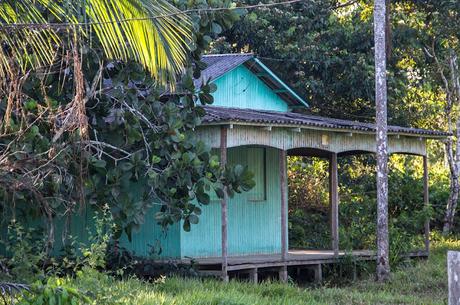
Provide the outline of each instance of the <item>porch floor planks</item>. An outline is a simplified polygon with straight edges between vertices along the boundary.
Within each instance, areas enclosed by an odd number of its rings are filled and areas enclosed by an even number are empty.
[[[348,252],[344,251],[339,251],[338,255],[334,255],[334,250],[289,250],[285,263],[282,259],[281,254],[262,254],[254,255],[232,256],[228,256],[228,271],[247,270],[255,268],[276,268],[284,266],[308,266],[322,264],[335,263],[339,259],[352,256],[355,261],[370,261],[375,259],[375,251],[369,250],[357,250]],[[193,264],[197,266],[200,271],[207,271],[220,269],[222,261],[222,257],[210,257],[206,258],[183,259],[170,261],[171,262],[185,264]],[[428,253],[424,251],[409,252],[404,256],[408,258],[427,257]]]
[[[334,251],[330,250],[289,250],[288,254],[286,258],[286,262],[283,262],[281,254],[262,254],[256,255],[234,256],[228,257],[229,270],[237,270],[253,268],[260,268],[277,267],[285,265],[292,266],[313,265],[317,264],[333,262],[348,255],[352,255],[356,260],[371,260],[375,258],[374,251],[364,250],[348,252],[340,251],[338,256],[334,255]],[[193,261],[200,266],[207,266],[220,264],[222,260],[218,257],[214,257],[210,258],[198,258]]]

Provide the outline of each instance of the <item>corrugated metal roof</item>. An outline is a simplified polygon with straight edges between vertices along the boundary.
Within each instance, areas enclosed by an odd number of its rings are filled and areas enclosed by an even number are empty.
[[[203,120],[204,125],[231,123],[242,123],[258,125],[289,126],[296,126],[300,127],[304,126],[349,131],[355,131],[371,133],[375,133],[376,129],[374,124],[323,117],[289,112],[264,111],[260,110],[221,107],[205,106],[206,114]],[[388,126],[389,133],[415,135],[429,137],[446,137],[450,135],[449,133],[438,131],[414,128],[395,126]]]
[[[219,77],[249,60],[254,58],[254,55],[250,53],[244,54],[240,54],[236,53],[234,54],[225,54],[205,55],[202,57],[202,61],[207,64],[207,68],[203,70],[200,79],[195,79],[195,86],[199,87],[203,81],[214,80]]]

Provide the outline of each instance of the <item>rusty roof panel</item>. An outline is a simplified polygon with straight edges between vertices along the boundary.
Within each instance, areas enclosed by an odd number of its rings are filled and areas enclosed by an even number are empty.
[[[260,110],[233,108],[221,107],[205,106],[206,114],[203,120],[203,124],[244,123],[267,125],[276,125],[283,126],[290,125],[314,127],[349,131],[376,132],[375,124],[368,123],[323,117],[290,112],[281,112]],[[415,128],[396,126],[388,126],[388,132],[431,137],[446,137],[451,134],[441,131],[430,130]]]

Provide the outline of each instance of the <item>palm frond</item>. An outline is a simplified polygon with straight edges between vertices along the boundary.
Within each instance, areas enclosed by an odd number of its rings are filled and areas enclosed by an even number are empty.
[[[24,72],[28,69],[51,65],[55,59],[57,50],[62,47],[62,27],[46,26],[49,19],[54,18],[53,22],[62,23],[66,26],[66,31],[78,31],[81,37],[90,37],[90,31],[94,31],[107,57],[112,59],[129,60],[134,60],[142,64],[146,69],[150,71],[153,77],[163,84],[169,83],[174,84],[175,76],[182,72],[187,60],[187,51],[190,45],[191,37],[191,23],[188,17],[178,13],[179,11],[165,0],[123,0],[119,1],[107,0],[55,1],[51,0],[2,0],[0,4],[0,37],[2,44],[0,51],[0,76],[4,80],[6,75],[16,72]],[[23,24],[45,25],[31,27]]]
[[[174,76],[181,72],[186,63],[186,54],[191,38],[191,24],[187,16],[181,15],[171,15],[177,12],[177,9],[164,0],[137,0],[123,1],[101,0],[88,0],[86,8],[86,12],[94,27],[96,34],[108,57],[125,60],[133,59],[141,63],[152,73],[154,77],[163,81],[174,81]],[[148,18],[152,16],[164,16],[161,18]]]
[[[5,79],[7,75],[11,75],[15,73],[24,73],[27,68],[34,68],[44,65],[51,65],[55,57],[56,47],[60,40],[55,31],[50,29],[16,28],[12,27],[2,28],[0,31],[0,38],[2,42],[0,50],[0,78]],[[44,24],[46,21],[42,14],[42,10],[48,9],[59,13],[59,9],[52,3],[47,4],[48,1],[42,0],[32,3],[26,0],[7,0],[0,2],[0,21],[1,25],[23,24]],[[56,15],[58,21],[60,16]]]

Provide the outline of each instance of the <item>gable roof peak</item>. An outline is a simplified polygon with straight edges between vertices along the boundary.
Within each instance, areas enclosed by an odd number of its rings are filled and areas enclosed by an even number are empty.
[[[270,69],[257,58],[255,54],[251,53],[227,53],[225,54],[213,54],[203,55],[202,60],[207,66],[202,72],[200,79],[195,79],[195,86],[198,87],[204,82],[209,80],[212,81],[241,65],[244,65],[272,90],[277,92],[275,93],[291,106],[301,106],[308,107],[307,102],[303,99],[291,88],[285,83]]]
[[[210,57],[217,57],[234,56],[250,56],[254,57],[255,55],[254,53],[250,52],[248,53],[225,53],[211,54],[207,54],[203,55],[203,58]]]

